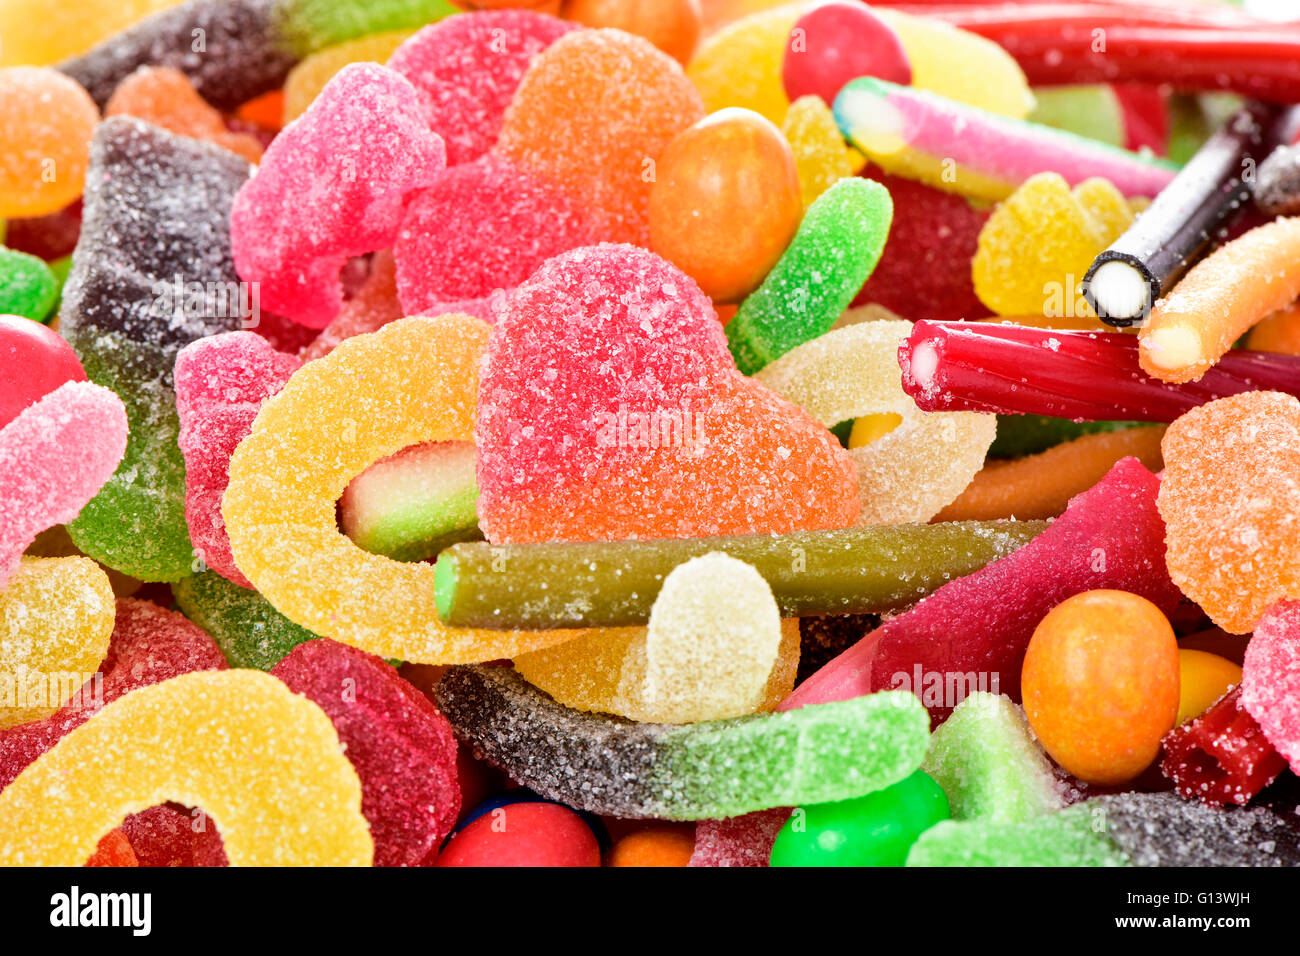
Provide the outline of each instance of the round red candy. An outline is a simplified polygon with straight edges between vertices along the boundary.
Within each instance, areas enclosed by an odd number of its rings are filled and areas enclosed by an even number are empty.
[[[80,361],[70,345],[55,332],[46,326],[20,316],[0,315],[0,381],[5,384],[0,390],[0,428],[4,427],[26,408],[68,381],[86,381],[86,376]]]
[[[567,808],[553,803],[525,802],[498,807],[484,814],[454,835],[435,862],[437,866],[460,867],[488,866],[501,867],[599,867],[602,860],[599,845],[591,829],[579,814]]]
[[[901,41],[896,32],[864,4],[852,2],[834,2],[817,7],[799,19],[792,30],[783,61],[782,79],[788,98],[792,101],[804,95],[817,95],[830,104],[845,84],[858,77],[869,76],[902,85],[910,85],[912,78],[911,65]]]

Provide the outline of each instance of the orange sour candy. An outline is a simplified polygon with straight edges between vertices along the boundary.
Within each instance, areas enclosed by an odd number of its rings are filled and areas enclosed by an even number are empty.
[[[99,118],[99,110],[87,92],[73,80],[56,70],[36,67],[15,67],[0,69],[0,188],[0,218],[37,217],[60,211],[83,193],[89,158],[90,141]]]
[[[181,136],[213,142],[255,163],[260,162],[263,151],[257,140],[248,135],[231,132],[226,126],[220,112],[203,100],[187,76],[179,70],[169,67],[142,67],[120,83],[105,107],[105,116],[124,114],[133,116]]]

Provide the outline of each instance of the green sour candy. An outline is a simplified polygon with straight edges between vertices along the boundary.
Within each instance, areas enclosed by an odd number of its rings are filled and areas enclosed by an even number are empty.
[[[282,0],[277,26],[293,52],[303,55],[349,40],[377,33],[417,28],[462,11],[447,0]]]
[[[807,209],[796,236],[760,287],[747,297],[725,329],[731,352],[741,372],[751,375],[790,350],[827,332],[849,305],[876,266],[884,247],[894,211],[888,189],[874,181],[850,176],[835,183]]]
[[[922,767],[946,792],[954,820],[985,819],[994,822],[1016,822],[1059,810],[1062,804],[1049,761],[1032,736],[1022,710],[1007,697],[977,691],[968,696],[932,735],[929,751]]]
[[[209,571],[184,579],[171,587],[180,610],[191,620],[212,636],[232,667],[269,670],[277,664],[297,645],[318,638],[316,634],[294,623],[279,612],[256,591],[239,586],[214,572]]]
[[[939,823],[920,836],[907,856],[907,866],[954,867],[986,866],[1101,867],[1129,866],[1129,859],[1106,835],[1106,813],[1085,803],[1019,823],[1006,823],[987,820]]]
[[[49,318],[57,303],[60,283],[48,265],[37,257],[21,252],[0,247],[0,314],[15,315],[42,322]]]
[[[584,811],[630,819],[692,820],[730,817],[763,809],[852,799],[901,781],[920,765],[928,740],[929,717],[914,695],[896,690],[780,713],[769,713],[684,725],[641,723],[568,709],[528,683],[511,668],[495,666],[451,667],[435,689],[436,703],[461,740],[516,781],[546,797]]]
[[[943,790],[925,773],[918,770],[897,784],[856,799],[796,809],[776,838],[770,862],[772,867],[895,867],[904,865],[910,848],[920,835],[936,824],[949,818],[949,806]]]

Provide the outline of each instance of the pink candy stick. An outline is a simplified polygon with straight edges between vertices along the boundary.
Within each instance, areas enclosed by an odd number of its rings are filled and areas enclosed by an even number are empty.
[[[128,427],[125,407],[114,391],[88,382],[67,382],[28,407],[0,431],[0,589],[5,585],[27,547],[44,529],[73,520],[114,473],[126,450]]]
[[[1272,746],[1287,759],[1293,771],[1300,772],[1300,601],[1282,601],[1270,608],[1257,624],[1245,653],[1242,681],[1242,702],[1246,710],[1258,723]]]
[[[249,432],[262,403],[279,392],[302,363],[298,357],[278,352],[262,337],[252,332],[232,332],[205,338],[186,346],[176,357],[175,388],[180,427],[179,444],[186,462],[186,521],[196,553],[211,569],[244,588],[253,586],[235,565],[221,510],[221,501],[229,480],[229,460],[236,447]]]

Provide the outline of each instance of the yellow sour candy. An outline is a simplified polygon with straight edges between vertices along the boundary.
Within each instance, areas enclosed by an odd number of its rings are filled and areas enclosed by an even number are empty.
[[[114,623],[114,595],[108,577],[93,560],[83,557],[46,558],[24,557],[0,594],[0,729],[38,720],[52,714],[82,691],[105,657]]]
[[[793,150],[805,209],[817,198],[839,179],[854,175],[850,153],[829,106],[818,96],[806,95],[791,104],[782,123],[782,131]]]
[[[0,65],[47,65],[82,53],[153,13],[179,4],[183,0],[81,0],[53,3],[48,0],[0,0]]]
[[[326,356],[303,366],[259,413],[250,432],[233,454],[222,510],[237,566],[281,613],[307,629],[388,658],[428,664],[474,663],[509,657],[571,639],[574,631],[493,631],[446,627],[436,615],[433,564],[400,562],[362,550],[337,529],[336,503],[351,480],[375,462],[411,445],[435,441],[472,441],[480,359],[488,337],[488,324],[463,314],[435,318],[415,317],[396,321],[373,333],[351,337]]]
[[[33,762],[0,795],[0,866],[79,866],[95,851],[99,839],[128,815],[168,801],[202,809],[217,825],[231,866],[370,866],[374,848],[361,808],[361,786],[330,721],[320,707],[268,674],[251,670],[192,672],[136,690],[114,701]]]
[[[896,349],[912,328],[910,321],[863,321],[836,329],[795,349],[763,369],[755,377],[778,394],[798,404],[828,428],[845,421],[881,415],[863,428],[860,440],[875,439],[848,451],[858,467],[861,500],[860,525],[926,522],[960,495],[981,468],[996,431],[995,415],[970,412],[921,412],[903,390]]]
[[[330,79],[345,66],[358,62],[386,63],[392,53],[415,32],[404,30],[372,34],[324,48],[300,61],[290,72],[284,84],[284,104],[283,121],[286,125],[306,111]]]
[[[687,69],[687,74],[700,92],[708,114],[727,107],[743,107],[759,113],[775,124],[781,124],[790,105],[782,83],[782,66],[791,30],[799,18],[813,4],[795,3],[756,13],[735,21],[702,41]]]
[[[570,708],[614,714],[643,722],[688,723],[733,717],[773,708],[792,688],[799,655],[798,620],[781,621],[771,590],[758,571],[743,561],[715,552],[687,561],[668,574],[652,608],[647,627],[596,629],[560,646],[519,656],[514,666],[528,680]]]
[[[1031,177],[997,207],[982,228],[972,266],[973,286],[981,302],[997,315],[1036,315],[1064,317],[1095,316],[1081,294],[1081,280],[1095,257],[1132,223],[1133,215],[1124,197],[1106,180],[1095,178],[1083,181],[1072,191],[1063,176],[1047,171]]]

